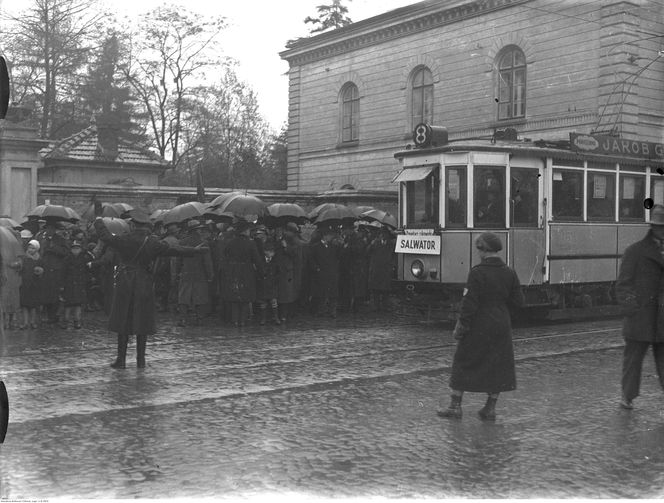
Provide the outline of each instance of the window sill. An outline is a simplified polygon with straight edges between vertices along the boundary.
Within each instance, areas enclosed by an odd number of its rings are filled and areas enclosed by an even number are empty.
[[[359,140],[352,140],[354,141],[339,142],[336,146],[337,149],[353,148],[359,146]]]
[[[489,124],[489,128],[501,128],[506,127],[526,124],[527,122],[526,116],[521,118],[509,119],[498,120]]]

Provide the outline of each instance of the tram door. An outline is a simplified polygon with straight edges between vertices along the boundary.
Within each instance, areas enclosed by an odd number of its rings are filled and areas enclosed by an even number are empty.
[[[518,275],[522,285],[541,285],[543,280],[545,253],[545,236],[541,203],[543,190],[542,181],[542,170],[538,167],[520,167],[510,166],[510,196],[509,200],[510,236],[510,265],[514,268]]]

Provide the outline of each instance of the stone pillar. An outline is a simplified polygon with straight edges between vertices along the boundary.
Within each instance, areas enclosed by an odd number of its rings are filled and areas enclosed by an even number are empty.
[[[49,143],[38,138],[36,129],[26,127],[4,120],[0,120],[0,215],[7,215],[19,222],[25,221],[25,214],[37,205],[37,172],[42,163],[38,152]]]

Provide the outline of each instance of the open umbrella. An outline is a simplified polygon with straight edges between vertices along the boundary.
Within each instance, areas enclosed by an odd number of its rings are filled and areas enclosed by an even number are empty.
[[[374,207],[370,206],[357,206],[353,207],[350,207],[351,211],[358,217],[363,213],[374,209]]]
[[[102,217],[102,221],[106,227],[108,231],[115,235],[120,235],[128,233],[130,229],[129,223],[125,220],[120,218],[110,217]]]
[[[23,229],[23,226],[11,218],[7,216],[0,216],[0,226],[5,227],[11,228],[19,230]]]
[[[39,205],[26,215],[29,218],[38,219],[66,221],[74,222],[75,221],[79,221],[81,218],[72,208],[60,205]]]
[[[290,222],[292,222],[301,225],[308,221],[307,213],[305,211],[302,207],[294,203],[277,203],[267,206],[267,215],[265,216],[265,220],[268,225],[275,226],[283,226]]]
[[[165,216],[168,212],[170,210],[164,209],[158,209],[151,213],[149,217],[151,221],[155,223],[159,222],[163,222],[163,220]]]
[[[103,203],[101,217],[112,217],[119,218],[125,213],[135,208],[129,204],[123,203]]]
[[[233,213],[229,212],[220,211],[219,207],[214,208],[209,208],[203,213],[203,217],[207,220],[211,220],[217,223],[232,223],[234,219]]]
[[[163,215],[163,223],[166,225],[173,223],[182,223],[188,220],[201,218],[207,210],[209,205],[195,201],[184,203],[176,206]]]
[[[221,212],[231,213],[237,217],[242,217],[247,220],[253,220],[254,217],[258,218],[267,215],[267,206],[262,200],[255,196],[239,194],[235,194],[222,203],[217,209]]]
[[[308,213],[308,217],[312,222],[317,217],[320,212],[327,208],[332,208],[336,206],[336,204],[334,203],[324,203],[320,205],[319,205],[312,210]]]
[[[376,209],[371,210],[361,213],[359,218],[370,221],[374,221],[389,227],[396,229],[398,224],[396,218],[388,212]]]
[[[242,192],[241,192],[233,191],[235,192],[230,192],[222,194],[218,196],[212,201],[208,204],[210,208],[211,207],[219,207],[230,198],[236,195],[242,195]]]
[[[351,209],[344,205],[332,203],[325,203],[329,205],[319,210],[312,222],[317,225],[324,224],[328,226],[335,225],[348,225],[358,219],[354,214]]]

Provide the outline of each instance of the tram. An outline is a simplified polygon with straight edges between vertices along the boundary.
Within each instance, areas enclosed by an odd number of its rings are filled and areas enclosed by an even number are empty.
[[[503,243],[502,259],[518,273],[526,299],[526,308],[552,318],[568,316],[576,310],[616,311],[613,286],[618,274],[620,259],[626,247],[643,237],[648,230],[649,210],[653,203],[664,204],[664,144],[627,141],[609,136],[596,136],[571,133],[569,140],[552,141],[520,139],[514,129],[499,130],[492,137],[449,141],[445,128],[420,123],[413,132],[413,144],[394,154],[402,168],[392,181],[399,184],[399,225],[395,249],[399,263],[394,287],[410,302],[429,309],[443,309],[452,316],[460,298],[470,268],[481,261],[473,242],[480,233],[489,231],[499,235]]]

